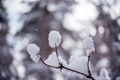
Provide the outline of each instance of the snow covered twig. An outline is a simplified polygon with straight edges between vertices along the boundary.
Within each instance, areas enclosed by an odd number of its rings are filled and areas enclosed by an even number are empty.
[[[96,78],[93,77],[93,74],[91,70],[90,63],[91,53],[95,51],[93,40],[90,36],[89,38],[89,36],[84,39],[83,42],[87,56],[80,56],[82,57],[76,56],[71,56],[69,62],[69,64],[67,64],[67,63],[60,55],[59,57],[58,50],[58,46],[60,45],[61,41],[61,36],[59,32],[55,31],[51,31],[49,34],[48,40],[49,42],[50,47],[54,49],[54,52],[51,53],[48,58],[44,61],[40,55],[39,54],[40,48],[35,44],[29,44],[27,47],[27,51],[29,54],[31,58],[34,62],[38,62],[41,61],[44,65],[48,67],[57,69],[62,70],[64,69],[72,72],[75,73],[82,75],[89,79],[94,80],[96,80]],[[103,69],[100,74],[100,78],[97,79],[101,80],[104,78],[105,80],[109,80],[109,77],[107,71],[104,69]]]

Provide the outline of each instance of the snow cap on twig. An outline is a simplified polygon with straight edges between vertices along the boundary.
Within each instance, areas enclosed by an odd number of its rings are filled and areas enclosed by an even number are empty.
[[[88,54],[89,56],[91,52],[95,51],[94,44],[94,42],[92,38],[88,36],[89,37],[84,38],[83,43],[88,57]]]
[[[58,59],[56,55],[56,52],[52,52],[45,61],[46,64],[54,66],[58,66],[59,64],[58,60],[56,59]]]
[[[40,50],[40,48],[35,44],[29,44],[27,47],[27,51],[29,54],[31,58],[34,62],[38,62],[40,57],[40,55],[38,55],[38,54]]]
[[[50,31],[48,39],[50,47],[53,48],[58,47],[60,45],[61,41],[61,36],[59,32],[57,31]]]

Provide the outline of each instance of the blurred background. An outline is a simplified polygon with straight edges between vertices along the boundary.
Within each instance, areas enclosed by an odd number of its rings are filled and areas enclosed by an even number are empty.
[[[57,30],[61,33],[62,37],[62,43],[58,50],[60,55],[66,60],[68,61],[70,56],[75,54],[78,55],[85,55],[85,52],[83,48],[83,44],[82,42],[83,38],[87,36],[89,34],[93,37],[95,45],[96,51],[92,54],[91,61],[92,64],[94,68],[93,72],[99,75],[99,73],[102,68],[106,68],[107,69],[112,80],[116,80],[116,77],[120,76],[120,0],[0,0],[0,80],[78,80],[79,77],[74,76],[68,77],[65,75],[59,74],[40,63],[34,63],[30,58],[27,52],[26,51],[26,47],[29,43],[33,43],[37,44],[40,48],[41,50],[39,54],[45,59],[47,58],[49,54],[53,51],[48,44],[48,35],[51,30]],[[84,80],[86,79],[81,79]]]

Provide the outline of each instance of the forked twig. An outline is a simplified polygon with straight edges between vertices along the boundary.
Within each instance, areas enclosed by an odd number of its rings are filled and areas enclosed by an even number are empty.
[[[77,73],[84,76],[93,80],[96,80],[90,75],[88,75],[84,73],[74,70],[64,66],[65,65],[59,64],[59,66],[54,66],[46,64],[42,58],[40,57],[41,62],[45,65],[51,68],[59,69],[62,70],[60,69],[65,69],[71,71],[75,73]]]

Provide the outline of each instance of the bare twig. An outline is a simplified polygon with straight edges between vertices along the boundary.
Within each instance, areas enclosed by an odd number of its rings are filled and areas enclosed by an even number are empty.
[[[88,69],[88,74],[91,76],[92,75],[90,69],[90,65],[89,67],[90,63],[90,54],[88,57],[87,67]]]
[[[84,76],[93,80],[96,80],[90,75],[88,75],[84,73],[74,70],[64,66],[61,64],[58,65],[60,66],[54,66],[46,64],[42,58],[40,57],[41,62],[45,65],[52,68],[58,69],[62,70],[60,69],[65,69],[71,71],[75,73],[77,73]]]
[[[57,47],[55,47],[56,56],[58,57],[58,54]]]
[[[55,47],[55,52],[56,52],[57,60],[58,60],[60,66],[61,64],[58,58],[58,50],[57,50],[57,46]],[[56,45],[56,44],[55,44]]]
[[[53,68],[54,68],[58,69],[59,67],[60,66],[56,67],[51,65],[46,64],[42,58],[40,57],[41,62],[46,66]]]
[[[78,71],[71,69],[67,67],[63,66],[64,69],[77,73],[82,75],[86,77],[90,77],[88,75]]]

